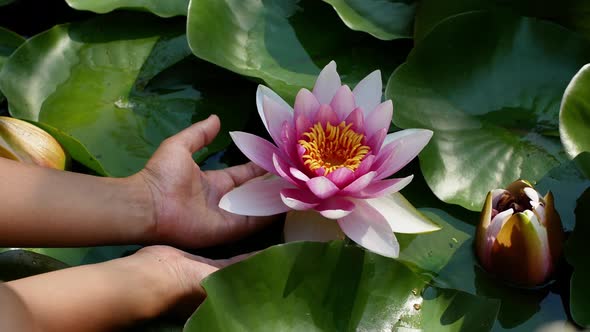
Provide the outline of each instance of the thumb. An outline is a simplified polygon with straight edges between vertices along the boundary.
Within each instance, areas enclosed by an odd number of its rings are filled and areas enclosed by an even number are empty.
[[[216,115],[212,114],[206,119],[198,122],[183,130],[170,138],[170,141],[174,142],[174,144],[180,144],[188,149],[192,154],[212,142],[220,130],[220,120]]]

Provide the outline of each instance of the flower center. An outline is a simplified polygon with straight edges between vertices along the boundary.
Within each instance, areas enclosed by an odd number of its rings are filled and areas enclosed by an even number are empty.
[[[328,123],[325,128],[319,123],[315,124],[306,132],[301,136],[305,137],[297,142],[307,151],[302,157],[305,164],[312,172],[323,167],[326,175],[340,168],[345,167],[353,171],[357,169],[363,159],[370,151],[370,147],[362,144],[365,135],[358,133],[351,129],[352,124],[346,125],[343,120],[339,125],[335,126]]]

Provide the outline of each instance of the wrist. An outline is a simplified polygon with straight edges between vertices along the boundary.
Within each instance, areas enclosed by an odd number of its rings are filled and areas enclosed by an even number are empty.
[[[155,257],[150,257],[141,251],[130,256],[109,262],[112,264],[113,275],[121,276],[125,275],[125,282],[123,282],[121,291],[128,293],[125,297],[128,302],[123,307],[128,308],[127,317],[132,321],[141,321],[155,318],[168,310],[174,303],[178,296],[179,290],[174,287],[174,283],[166,269],[162,268],[163,263]]]
[[[128,273],[135,273],[143,280],[141,289],[145,290],[150,293],[142,295],[142,303],[146,304],[138,308],[134,316],[143,319],[150,319],[168,312],[188,316],[195,310],[197,305],[204,299],[205,294],[200,285],[200,280],[217,269],[207,265],[199,265],[196,261],[191,264],[192,269],[187,266],[188,259],[182,255],[180,251],[171,247],[163,246],[150,246],[142,249],[133,255],[125,258],[131,260],[126,267],[132,270]]]
[[[136,174],[125,178],[104,178],[108,181],[114,182],[122,194],[122,199],[127,209],[126,218],[124,227],[128,231],[126,237],[125,243],[134,243],[141,244],[152,243],[154,240],[154,235],[156,231],[155,202],[151,189],[145,178],[140,172]]]

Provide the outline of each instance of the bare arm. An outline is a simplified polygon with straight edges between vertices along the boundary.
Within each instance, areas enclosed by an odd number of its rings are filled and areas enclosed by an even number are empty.
[[[214,116],[197,123],[164,141],[142,171],[127,178],[104,178],[88,175],[57,171],[23,164],[0,158],[0,247],[13,246],[81,246],[130,243],[145,244],[173,244],[185,247],[202,247],[237,239],[267,224],[272,218],[256,218],[234,215],[218,208],[218,202],[224,194],[242,183],[262,174],[262,170],[251,163],[211,172],[202,172],[192,158],[192,154],[211,142],[218,132],[220,126],[218,117]]]
[[[149,192],[129,178],[122,179],[104,178],[32,166],[0,158],[0,182],[2,186],[0,197],[2,204],[0,211],[0,246],[65,246],[134,243],[142,242],[154,226],[153,218],[154,214]]]
[[[0,308],[11,308],[10,312],[0,310],[0,331],[110,331],[116,328],[124,327],[136,322],[156,317],[180,304],[184,304],[185,313],[189,315],[203,299],[205,295],[200,283],[203,278],[221,267],[230,263],[230,261],[214,261],[185,253],[170,247],[156,246],[145,248],[133,255],[103,263],[76,267],[16,280],[0,286]]]

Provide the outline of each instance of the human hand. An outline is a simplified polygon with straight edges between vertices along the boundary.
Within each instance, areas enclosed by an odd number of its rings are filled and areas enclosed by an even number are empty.
[[[0,286],[0,307],[13,308],[7,312],[0,312],[0,330],[12,330],[18,326],[18,330],[35,331],[111,331],[166,314],[173,314],[187,318],[205,298],[205,293],[200,284],[203,279],[220,268],[245,258],[250,255],[238,256],[228,260],[211,260],[189,254],[168,246],[149,246],[141,249],[133,255],[101,263],[80,266],[59,270],[9,282]],[[51,306],[47,305],[47,298],[51,298]]]
[[[191,254],[169,246],[156,245],[143,248],[127,259],[133,260],[157,276],[158,283],[161,287],[156,289],[166,290],[166,294],[157,294],[152,308],[146,317],[155,317],[165,312],[185,318],[189,316],[206,297],[205,291],[201,285],[202,281],[211,274],[227,266],[239,262],[249,257],[254,253],[248,253],[225,259],[214,260]]]
[[[145,186],[151,194],[153,209],[153,226],[147,242],[174,244],[186,247],[204,247],[240,238],[262,227],[271,221],[273,217],[251,217],[235,215],[220,209],[218,205],[221,197],[235,187],[265,173],[262,169],[252,163],[236,166],[221,170],[203,172],[192,158],[193,153],[210,143],[217,134],[220,128],[218,116],[212,115],[207,119],[197,123],[164,141],[156,151],[143,170],[129,179]]]

